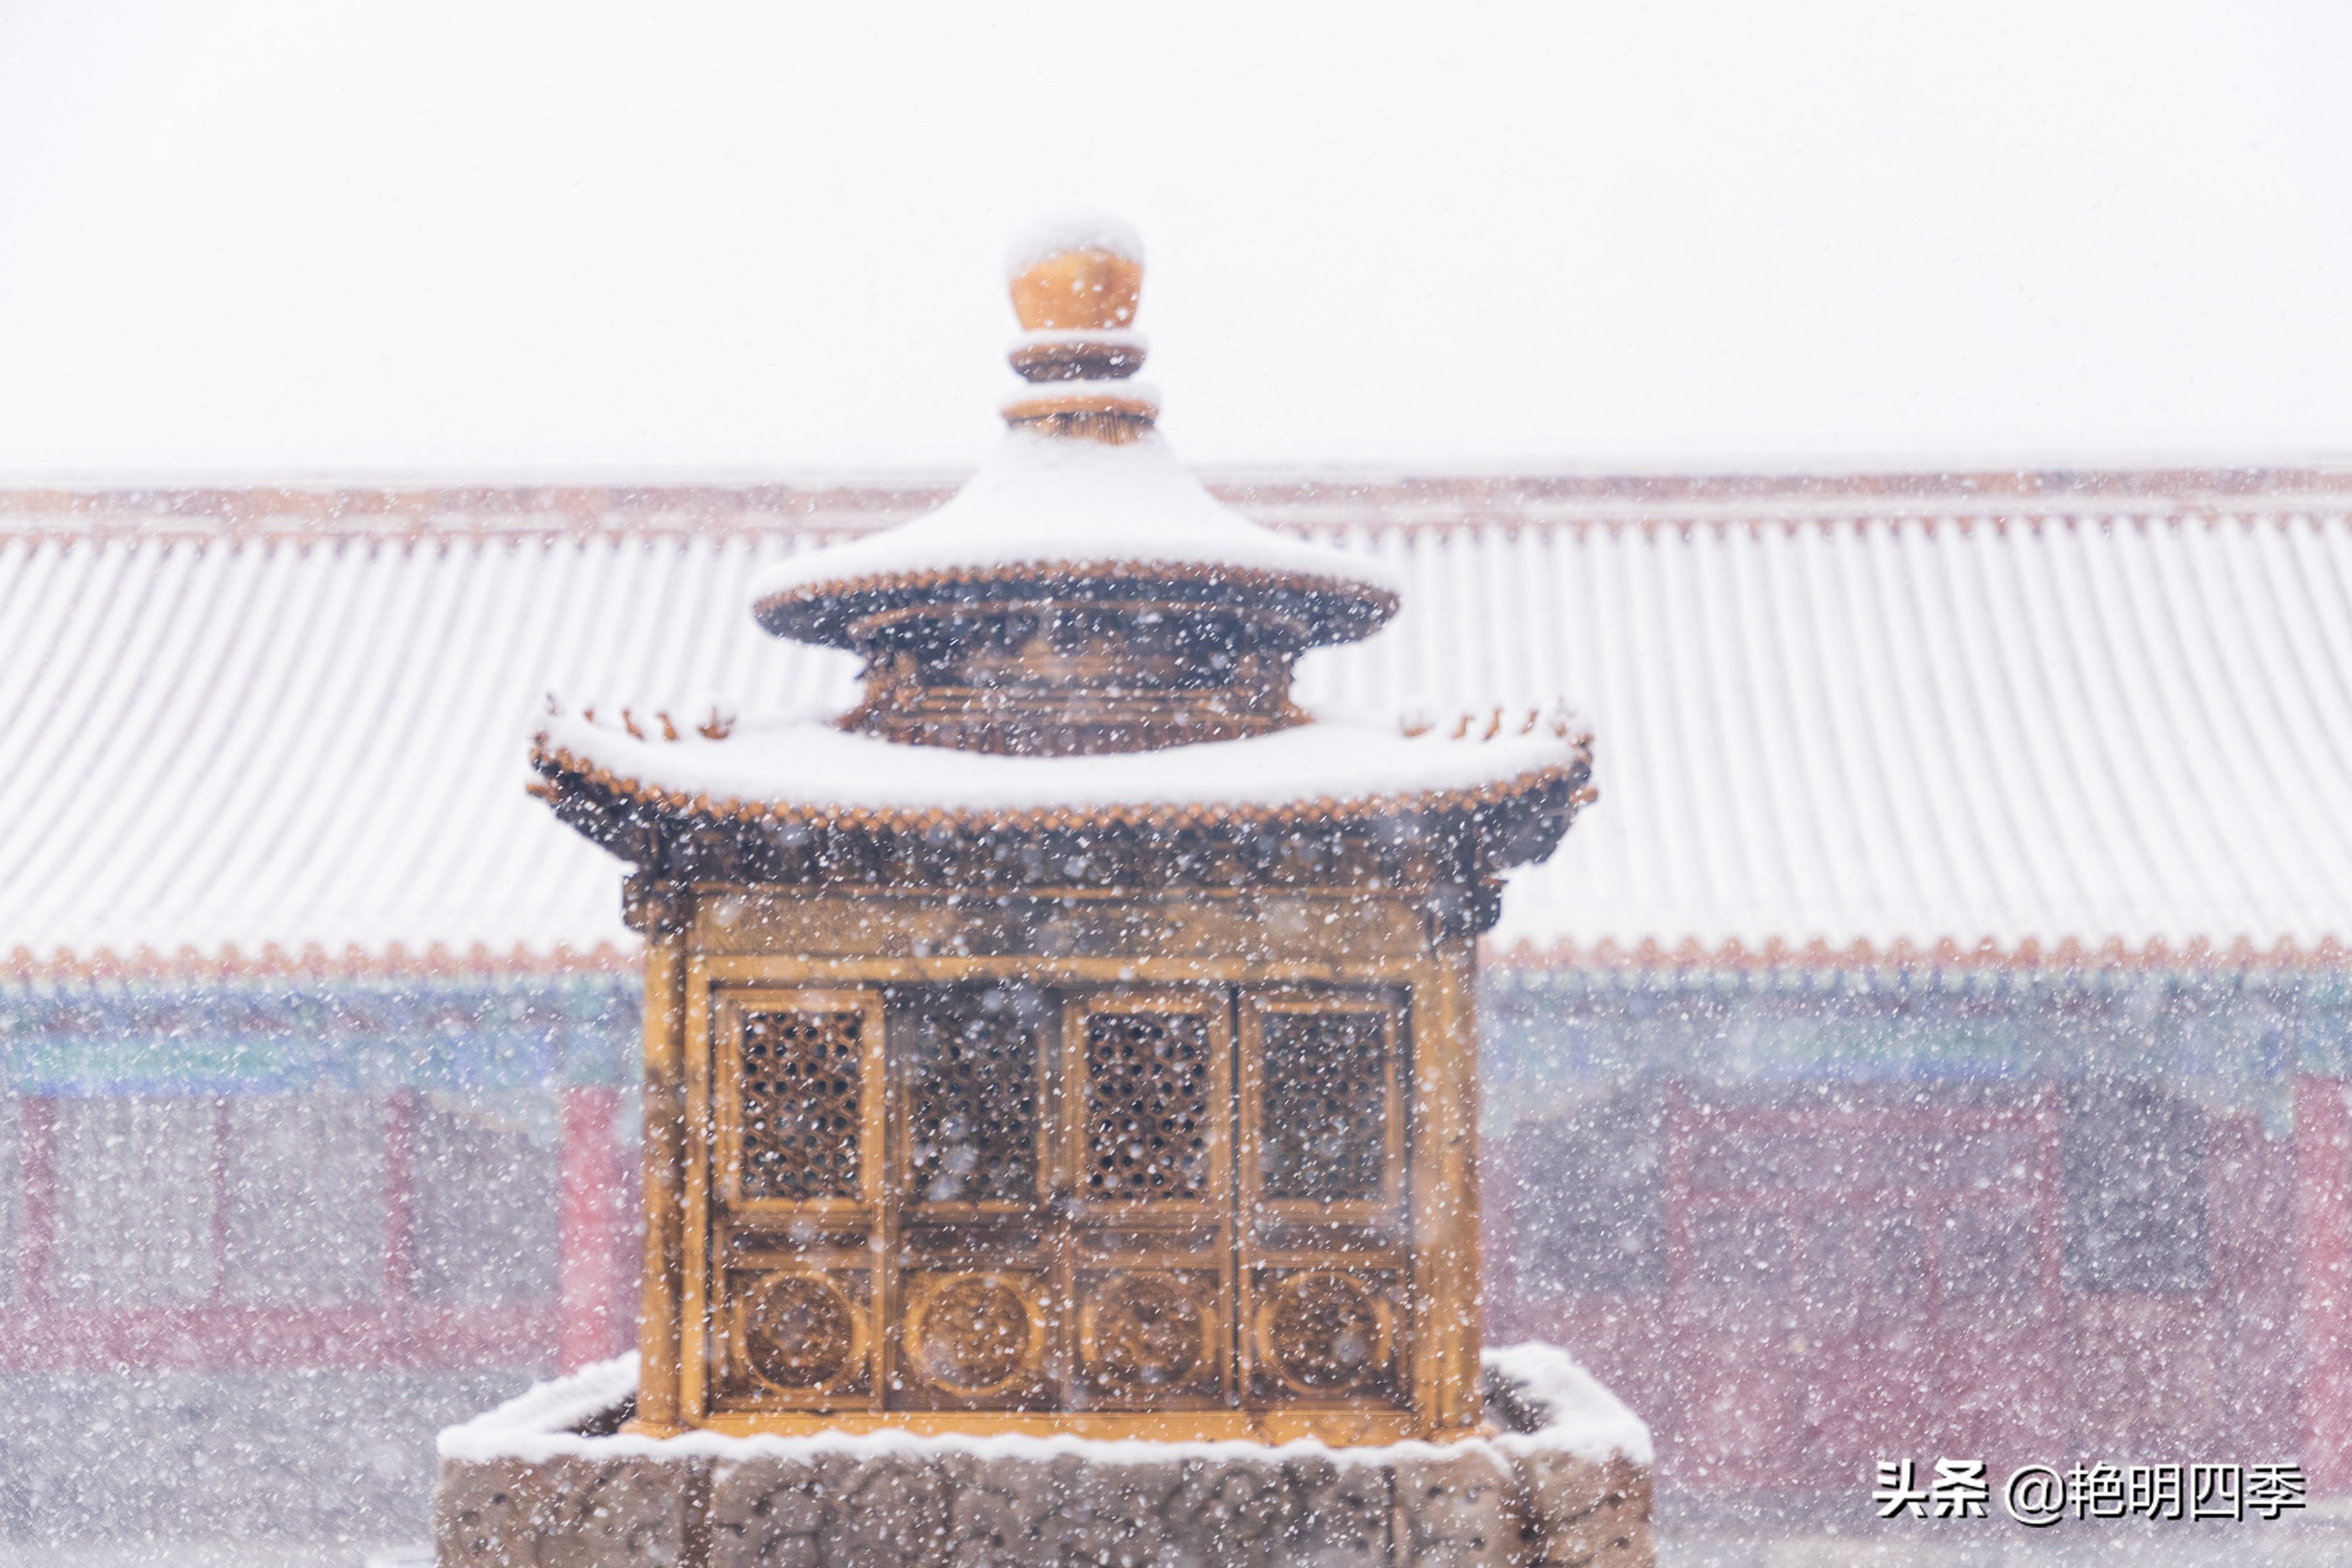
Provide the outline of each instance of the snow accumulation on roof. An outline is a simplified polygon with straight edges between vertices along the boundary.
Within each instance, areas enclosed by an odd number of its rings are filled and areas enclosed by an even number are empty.
[[[866,538],[795,556],[764,573],[753,585],[754,602],[766,603],[827,587],[937,575],[998,575],[1021,568],[1076,567],[1143,577],[1155,569],[1253,573],[1364,590],[1392,599],[1403,584],[1386,564],[1269,530],[1220,503],[1155,431],[1119,445],[1057,437],[1017,428],[1008,430],[972,479],[949,502],[925,516]]]
[[[572,767],[601,774],[633,795],[705,802],[721,815],[766,810],[779,815],[919,821],[940,816],[994,822],[1096,821],[1157,823],[1223,812],[1316,808],[1318,815],[1349,815],[1400,807],[1466,804],[1570,771],[1577,744],[1530,710],[1507,735],[1407,736],[1396,720],[1339,716],[1258,737],[1194,743],[1144,752],[1050,757],[1016,757],[897,743],[837,729],[825,715],[740,723],[721,739],[684,728],[675,740],[630,733],[619,720],[566,714],[548,719],[538,744],[541,751]]]
[[[1081,1457],[1101,1463],[1160,1463],[1172,1454],[1210,1459],[1265,1456],[1267,1446],[1247,1441],[1156,1442],[1074,1436],[919,1434],[899,1430],[737,1437],[704,1430],[662,1438],[634,1435],[582,1436],[577,1429],[619,1410],[637,1391],[638,1361],[634,1352],[540,1384],[493,1409],[438,1433],[436,1449],[440,1458],[478,1464],[507,1459],[540,1464],[560,1458],[737,1458],[843,1455],[968,1453],[997,1457]],[[1621,1457],[1645,1467],[1654,1459],[1651,1433],[1641,1418],[1559,1347],[1532,1342],[1486,1353],[1484,1366],[1514,1385],[1522,1403],[1540,1408],[1545,1424],[1536,1431],[1463,1441],[1508,1449],[1549,1448],[1600,1463]],[[1421,1442],[1333,1448],[1308,1438],[1274,1447],[1277,1458],[1314,1456],[1338,1462],[1385,1463],[1429,1453],[1442,1446]]]
[[[1489,951],[1516,964],[1759,962],[1822,948],[1839,963],[1950,952],[2023,963],[2113,949],[2134,961],[2225,961],[2234,947],[2312,956],[2352,934],[2352,476],[2169,473],[1758,478],[1255,476],[1216,491],[1255,518],[1406,584],[1397,618],[1365,642],[1304,655],[1297,694],[1314,711],[1421,714],[1447,737],[1472,713],[1475,734],[1566,695],[1593,733],[1599,800],[1546,862],[1513,873]],[[0,493],[0,956],[31,967],[297,957],[419,962],[436,948],[512,964],[637,949],[620,918],[616,862],[530,799],[525,751],[553,691],[600,714],[751,715],[845,710],[858,699],[852,655],[767,636],[748,613],[746,585],[824,540],[915,515],[941,494],[899,482],[824,486]]]

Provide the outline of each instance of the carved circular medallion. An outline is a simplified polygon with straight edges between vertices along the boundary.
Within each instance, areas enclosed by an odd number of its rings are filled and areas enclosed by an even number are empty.
[[[1080,1347],[1088,1372],[1099,1384],[1118,1389],[1143,1390],[1165,1387],[1183,1382],[1207,1358],[1208,1319],[1196,1301],[1171,1276],[1147,1273],[1120,1276],[1105,1281],[1088,1299],[1081,1313]]]
[[[1335,1393],[1351,1388],[1382,1367],[1389,1359],[1391,1316],[1387,1303],[1361,1281],[1339,1273],[1312,1272],[1293,1275],[1277,1283],[1262,1301],[1256,1314],[1260,1349],[1285,1382],[1305,1393]]]
[[[1028,1296],[1005,1278],[992,1273],[954,1275],[929,1292],[911,1313],[907,1330],[914,1359],[934,1384],[971,1396],[993,1393],[1015,1380],[1032,1366],[1044,1343],[1042,1325]]]
[[[859,1327],[854,1308],[833,1283],[814,1275],[782,1274],[768,1278],[746,1291],[739,1306],[743,1352],[750,1368],[763,1381],[787,1390],[809,1390],[828,1385],[855,1364],[859,1349]]]

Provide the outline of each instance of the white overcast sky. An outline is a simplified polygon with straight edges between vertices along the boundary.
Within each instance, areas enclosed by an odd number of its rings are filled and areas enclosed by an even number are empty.
[[[2245,0],[2095,4],[1372,5],[563,5],[0,0],[0,477],[777,473],[969,463],[989,442],[1011,320],[998,260],[1007,234],[1039,209],[1090,204],[1127,215],[1151,250],[1143,315],[1171,435],[1207,462],[1521,463],[1584,467],[2352,455],[2352,5]]]

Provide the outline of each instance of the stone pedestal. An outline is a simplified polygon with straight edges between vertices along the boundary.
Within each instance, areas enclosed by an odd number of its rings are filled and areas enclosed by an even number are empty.
[[[1629,1411],[1556,1350],[1523,1345],[1487,1357],[1490,1409],[1524,1428],[1454,1443],[1342,1448],[1317,1444],[1183,1443],[878,1433],[734,1438],[706,1432],[657,1441],[616,1431],[635,1387],[633,1357],[550,1385],[444,1436],[436,1530],[441,1568],[1034,1568],[1050,1564],[1220,1568],[1521,1564],[1627,1568],[1654,1563],[1647,1430]]]

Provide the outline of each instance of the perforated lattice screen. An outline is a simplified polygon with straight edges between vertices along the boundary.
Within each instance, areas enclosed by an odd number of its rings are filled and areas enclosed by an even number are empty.
[[[1208,1132],[1212,1112],[1212,1061],[1205,1019],[1190,1013],[1139,1013],[1093,1014],[1087,1019],[1085,1101],[1087,1193],[1090,1198],[1131,1201],[1197,1199],[1207,1196],[1210,1175]]]
[[[929,1202],[1035,1202],[1038,1197],[1038,1049],[1047,1004],[1034,993],[1011,987],[975,991],[917,990],[892,997],[893,1029],[905,1044],[907,1196]]]
[[[1271,1013],[1264,1018],[1259,1073],[1263,1101],[1258,1115],[1260,1183],[1265,1197],[1281,1200],[1376,1200],[1383,1195],[1388,1144],[1387,1044],[1383,1016],[1366,1012]]]
[[[752,1013],[743,1019],[741,1111],[743,1186],[746,1197],[798,1200],[858,1197],[863,1013],[847,1011]]]

